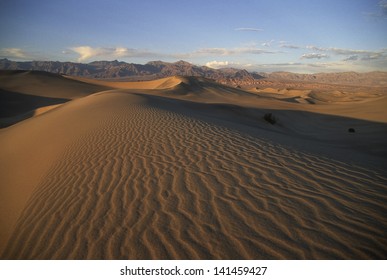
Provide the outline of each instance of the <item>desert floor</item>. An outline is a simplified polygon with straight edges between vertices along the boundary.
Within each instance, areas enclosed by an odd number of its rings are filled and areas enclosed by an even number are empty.
[[[228,87],[200,78],[174,77],[144,82],[110,82],[67,77],[40,72],[2,71],[0,77],[0,189],[0,255],[2,259],[387,259],[387,89],[380,87],[358,87],[317,84],[301,84],[263,83],[257,87],[240,89]],[[270,124],[262,117],[269,112],[276,118],[276,124]]]

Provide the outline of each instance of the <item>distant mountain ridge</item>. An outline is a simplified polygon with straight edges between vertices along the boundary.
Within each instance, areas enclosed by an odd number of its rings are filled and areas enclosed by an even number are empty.
[[[256,73],[250,73],[245,70],[231,68],[223,69],[214,69],[204,66],[197,66],[184,61],[179,61],[174,63],[170,63],[161,61],[152,61],[145,64],[138,64],[115,61],[96,61],[86,64],[69,62],[47,61],[39,61],[21,62],[11,61],[7,59],[0,59],[0,69],[5,70],[35,70],[67,75],[101,79],[114,79],[131,78],[136,79],[155,78],[161,78],[171,76],[191,76],[202,77],[214,80],[219,83],[232,85],[253,84],[255,80],[264,78]]]
[[[377,71],[362,73],[355,72],[326,73],[306,74],[302,74],[287,72],[259,73],[264,77],[273,80],[285,81],[298,82],[305,82],[335,84],[341,84],[363,86],[387,86],[387,72]]]
[[[5,59],[0,59],[0,70],[34,70],[67,75],[101,79],[137,79],[139,80],[161,78],[171,76],[189,76],[202,77],[214,80],[219,83],[234,86],[244,86],[257,84],[260,80],[265,79],[279,81],[304,82],[336,84],[344,84],[360,86],[387,86],[387,72],[378,71],[365,73],[349,72],[333,73],[301,74],[286,72],[261,73],[253,72],[248,72],[247,70],[231,68],[215,69],[204,66],[198,66],[182,60],[174,63],[170,63],[161,61],[152,61],[145,64],[139,64],[115,61],[96,61],[85,64],[84,63],[49,61],[38,61],[18,62]]]

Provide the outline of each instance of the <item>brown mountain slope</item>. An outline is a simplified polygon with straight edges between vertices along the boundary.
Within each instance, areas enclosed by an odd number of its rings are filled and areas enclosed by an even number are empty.
[[[27,62],[17,62],[4,59],[0,59],[0,69],[9,70],[35,70],[67,75],[103,79],[118,79],[123,78],[142,79],[150,79],[161,78],[171,76],[192,76],[208,78],[224,84],[229,84],[234,85],[250,83],[254,82],[254,80],[262,78],[260,75],[252,73],[239,69],[214,69],[203,66],[197,66],[184,61],[179,61],[175,63],[171,63],[159,61],[150,62],[144,65],[114,61],[97,61],[86,64],[67,62],[37,61]]]
[[[39,61],[21,62],[11,61],[7,59],[0,59],[0,69],[7,70],[35,70],[67,75],[103,79],[152,79],[173,76],[191,76],[202,77],[214,80],[220,83],[235,86],[239,86],[254,85],[264,78],[274,81],[287,82],[301,82],[367,86],[386,86],[387,76],[387,72],[377,72],[361,73],[351,72],[331,73],[301,74],[286,72],[260,73],[251,72],[241,69],[228,68],[222,69],[214,69],[207,67],[194,65],[185,61],[179,61],[174,63],[170,63],[161,61],[152,61],[145,64],[138,64],[115,61],[97,61],[86,64],[69,62],[47,61]]]
[[[286,82],[286,81],[301,82],[323,83],[328,84],[354,85],[359,86],[387,86],[387,72],[376,71],[374,72],[362,73],[352,72],[330,73],[303,74],[287,72],[277,72],[262,74],[267,78],[274,80]]]

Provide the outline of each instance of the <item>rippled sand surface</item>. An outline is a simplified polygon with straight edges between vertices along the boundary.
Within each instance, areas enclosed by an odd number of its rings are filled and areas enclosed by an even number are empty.
[[[2,214],[3,259],[342,259],[385,259],[387,255],[387,176],[383,168],[386,160],[376,154],[385,147],[381,140],[373,140],[377,149],[365,150],[361,134],[358,141],[345,148],[336,138],[319,141],[316,132],[299,136],[301,130],[282,121],[282,126],[273,128],[262,120],[251,117],[261,111],[221,104],[192,103],[188,98],[165,98],[162,93],[153,94],[121,89],[114,89],[75,99],[43,114],[0,131],[0,151],[2,156],[0,176],[4,204]],[[372,124],[368,126],[375,130],[378,137],[385,135],[386,124]],[[168,86],[178,86],[174,79]],[[223,94],[221,87],[217,95]]]

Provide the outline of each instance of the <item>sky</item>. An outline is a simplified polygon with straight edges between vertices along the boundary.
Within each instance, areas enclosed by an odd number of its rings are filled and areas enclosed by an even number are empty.
[[[352,71],[364,72],[378,70],[387,71],[387,0],[202,0],[33,0],[0,0],[0,57],[19,61],[42,60],[67,61],[87,63],[98,60],[116,60],[135,63],[145,63],[149,61],[159,60],[170,62],[184,60],[197,65],[205,65],[213,68],[236,67],[258,72],[287,71],[306,73]]]

